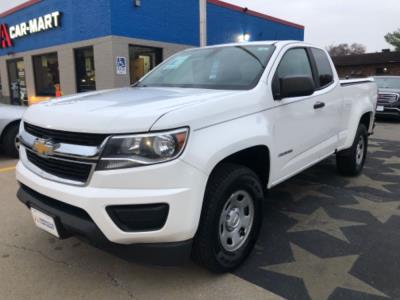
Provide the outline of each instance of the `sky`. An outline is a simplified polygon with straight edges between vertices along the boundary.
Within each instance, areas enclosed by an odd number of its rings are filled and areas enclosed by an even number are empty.
[[[367,48],[368,52],[374,52],[391,47],[384,41],[384,35],[397,29],[400,28],[400,0],[333,0],[329,1],[323,0],[225,0],[225,1],[280,18],[304,25],[305,27],[305,41],[324,47],[334,44],[343,43],[359,43],[364,44]],[[13,1],[0,0],[0,12],[13,7],[27,0],[11,0]]]
[[[366,46],[368,52],[376,52],[386,48],[390,48],[390,45],[386,43],[384,37],[386,33],[391,32],[400,28],[400,0],[394,0],[288,0],[225,0],[228,2],[242,6],[280,18],[294,22],[305,26],[305,41],[324,47],[334,44],[343,43],[360,43]]]

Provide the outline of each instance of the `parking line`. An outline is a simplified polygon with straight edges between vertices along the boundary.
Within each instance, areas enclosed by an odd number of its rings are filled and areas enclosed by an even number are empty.
[[[10,167],[0,168],[0,173],[4,173],[15,170],[16,168],[16,166],[12,166]]]

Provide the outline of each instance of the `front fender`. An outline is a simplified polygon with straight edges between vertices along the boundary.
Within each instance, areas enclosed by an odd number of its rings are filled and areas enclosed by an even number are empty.
[[[257,113],[248,116],[242,117],[222,123],[195,130],[191,134],[189,143],[182,159],[200,170],[209,176],[217,164],[231,155],[248,148],[256,146],[267,146],[270,152],[274,150],[270,148],[272,132],[271,127],[267,120],[263,118],[261,113]]]

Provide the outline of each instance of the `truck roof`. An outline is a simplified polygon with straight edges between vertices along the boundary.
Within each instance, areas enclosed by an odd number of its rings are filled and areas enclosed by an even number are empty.
[[[212,45],[204,47],[202,48],[214,48],[230,46],[237,46],[266,45],[274,45],[278,46],[283,47],[289,44],[300,44],[306,46],[312,46],[317,48],[321,48],[319,47],[302,41],[290,40],[278,40],[274,41],[264,41],[244,42],[228,43],[224,44]]]

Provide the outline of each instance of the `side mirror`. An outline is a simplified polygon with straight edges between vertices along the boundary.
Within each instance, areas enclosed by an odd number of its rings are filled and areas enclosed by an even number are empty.
[[[315,91],[315,86],[313,78],[308,76],[287,76],[279,80],[279,87],[274,92],[274,96],[275,100],[280,100],[284,98],[297,97],[308,96],[312,95]]]

